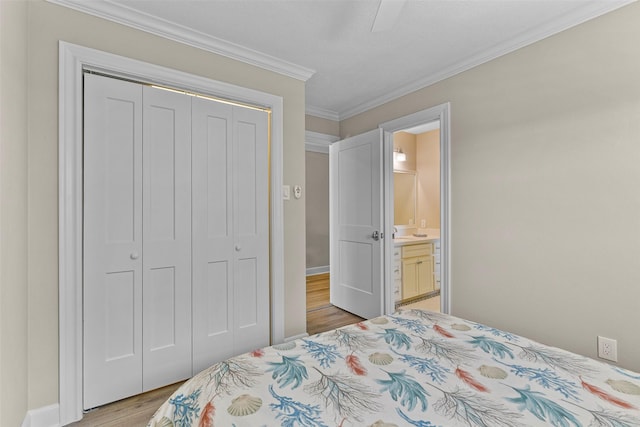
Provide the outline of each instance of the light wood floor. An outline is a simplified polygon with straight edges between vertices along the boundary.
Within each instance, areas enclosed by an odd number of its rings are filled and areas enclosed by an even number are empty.
[[[81,421],[71,424],[71,426],[112,427],[144,427],[157,409],[183,382],[168,386],[97,408],[85,414]],[[329,273],[307,277],[307,332],[311,335],[364,320],[363,319],[329,304]]]
[[[329,301],[329,274],[327,273],[307,277],[307,331],[309,335],[312,335],[339,327],[359,322],[363,320],[362,318],[340,309],[331,305]]]
[[[90,412],[85,413],[82,420],[78,422],[70,424],[70,426],[113,427],[141,427],[146,426],[154,413],[160,406],[183,382],[174,384],[158,389],[91,410]]]

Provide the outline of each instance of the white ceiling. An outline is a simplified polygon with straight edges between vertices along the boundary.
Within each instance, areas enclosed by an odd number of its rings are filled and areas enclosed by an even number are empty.
[[[306,81],[307,113],[335,120],[341,120],[448,77],[629,3],[631,0],[405,0],[390,30],[371,32],[381,0],[49,0],[54,2],[184,42]]]

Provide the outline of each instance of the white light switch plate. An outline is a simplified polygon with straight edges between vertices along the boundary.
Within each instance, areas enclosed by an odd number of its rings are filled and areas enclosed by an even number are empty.
[[[282,190],[283,196],[283,200],[290,200],[290,186],[288,185],[283,185]]]

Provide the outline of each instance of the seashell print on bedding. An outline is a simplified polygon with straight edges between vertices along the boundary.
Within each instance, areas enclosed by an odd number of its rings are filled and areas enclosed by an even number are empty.
[[[154,424],[154,427],[174,427],[174,425],[173,421],[166,417],[162,417],[161,419]]]
[[[231,405],[227,409],[228,413],[234,416],[244,416],[253,414],[259,410],[262,405],[262,399],[247,394],[243,394],[233,399]]]
[[[496,379],[503,379],[507,378],[508,374],[502,369],[498,367],[491,366],[485,365],[481,365],[479,369],[481,375],[487,378]]]
[[[371,354],[368,358],[371,363],[376,365],[383,366],[388,365],[394,360],[392,356],[391,355],[387,353],[376,352]]]
[[[281,344],[275,345],[273,347],[274,349],[282,351],[291,350],[295,348],[297,346],[296,345],[295,341],[289,341],[291,342],[286,342]]]
[[[370,427],[398,427],[397,424],[391,423],[387,423],[381,420],[379,420],[369,426]]]
[[[640,386],[637,385],[629,381],[625,380],[615,380],[609,379],[605,381],[609,386],[616,391],[626,394],[635,395],[640,395]]]

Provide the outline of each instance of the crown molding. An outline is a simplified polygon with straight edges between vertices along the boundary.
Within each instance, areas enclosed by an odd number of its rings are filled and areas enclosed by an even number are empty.
[[[180,25],[140,12],[128,7],[105,0],[100,2],[90,2],[79,0],[47,0],[48,2],[69,8],[143,31],[207,51],[255,66],[306,82],[316,71],[227,41],[226,41]]]
[[[590,2],[578,10],[547,23],[523,34],[519,37],[508,40],[478,54],[470,57],[447,68],[438,73],[423,77],[381,96],[347,109],[338,113],[339,120],[345,120],[399,98],[456,75],[482,64],[561,32],[632,3],[638,0],[622,0],[607,2]]]
[[[175,24],[106,0],[99,2],[88,2],[80,0],[46,0],[51,3],[63,6],[134,28],[274,72],[306,82],[316,71],[269,55]],[[526,46],[634,2],[637,0],[622,0],[602,2],[587,2],[582,8],[510,40],[455,64],[438,73],[425,76],[378,97],[339,112],[307,105],[306,114],[325,119],[339,121],[347,119],[441,81]]]
[[[309,151],[323,153],[328,153],[330,145],[340,139],[338,136],[309,131],[305,131],[305,151]]]
[[[309,105],[306,105],[305,110],[306,108],[306,114],[316,117],[330,120],[335,121],[340,121],[341,117],[339,113],[331,110],[320,108],[322,107],[317,107]]]

